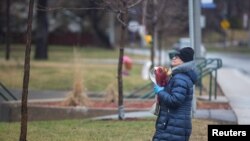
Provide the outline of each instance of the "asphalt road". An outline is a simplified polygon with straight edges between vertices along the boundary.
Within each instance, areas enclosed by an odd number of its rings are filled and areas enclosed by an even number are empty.
[[[231,53],[208,53],[207,56],[207,58],[220,58],[222,59],[223,67],[226,67],[235,68],[241,71],[245,74],[250,75],[250,55],[248,54]]]

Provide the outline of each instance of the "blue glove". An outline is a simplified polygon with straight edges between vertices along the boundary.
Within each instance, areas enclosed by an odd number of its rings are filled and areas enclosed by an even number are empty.
[[[154,87],[154,91],[157,95],[160,91],[164,90],[164,87],[161,87],[155,84]]]

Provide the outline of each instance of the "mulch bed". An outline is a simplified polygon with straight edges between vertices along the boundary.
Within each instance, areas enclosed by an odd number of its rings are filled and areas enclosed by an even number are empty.
[[[124,99],[123,104],[125,108],[144,109],[151,108],[154,102],[154,99],[149,100],[133,99]],[[231,107],[229,104],[229,103],[205,101],[201,100],[197,100],[197,103],[196,108],[199,109],[224,109],[228,110],[232,108]],[[86,107],[93,108],[101,108],[117,108],[118,106],[117,102],[108,102],[104,99],[100,98],[100,99],[91,98],[88,106]],[[49,102],[39,102],[35,104],[38,105],[49,106],[54,107],[75,107],[73,106],[69,106],[65,105],[65,101],[51,101]],[[218,84],[217,94],[218,96],[223,95],[224,95],[219,85]],[[207,91],[205,90],[202,91],[204,92],[202,93],[207,94]]]
[[[154,101],[152,100],[145,101],[137,100],[125,100],[124,103],[124,107],[129,108],[149,108],[153,105]],[[118,106],[118,104],[113,102],[98,101],[94,101],[91,103],[91,107],[100,108],[117,108]]]
[[[154,102],[154,100],[124,100],[123,103],[124,107],[127,108],[144,109],[151,108]],[[204,101],[199,101],[198,99],[197,104],[197,109],[231,109],[230,105],[227,103],[219,103]],[[90,105],[89,105],[86,107],[93,108],[117,108],[118,106],[118,104],[113,102],[108,102],[104,100],[91,100]],[[54,107],[75,107],[73,106],[66,106],[64,102],[65,101],[51,101],[47,102],[37,102],[36,105],[40,105]]]
[[[133,108],[142,109],[151,108],[154,102],[154,100],[124,100],[123,103],[124,107],[127,108]],[[108,102],[104,100],[91,100],[89,105],[86,107],[93,108],[117,108],[118,106],[118,104],[114,102]],[[34,104],[38,105],[54,107],[75,107],[73,106],[67,106],[64,101],[50,101],[46,102],[38,102]]]
[[[218,103],[214,102],[201,101],[197,101],[197,109],[221,109],[230,110],[231,109],[231,105],[230,107],[229,103],[222,103],[216,102]]]

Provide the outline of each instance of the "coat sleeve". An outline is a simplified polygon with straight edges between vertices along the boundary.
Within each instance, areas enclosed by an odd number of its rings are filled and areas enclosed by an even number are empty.
[[[158,96],[159,96],[160,103],[165,103],[163,104],[169,107],[177,107],[179,106],[184,102],[187,95],[188,89],[188,85],[186,81],[182,79],[176,79],[173,83],[173,84],[170,90],[170,93],[168,93],[168,92],[164,90],[164,91],[159,92]]]

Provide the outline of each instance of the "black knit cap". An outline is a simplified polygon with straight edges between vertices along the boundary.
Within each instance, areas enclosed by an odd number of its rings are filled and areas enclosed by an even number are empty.
[[[180,57],[180,59],[184,62],[188,62],[193,60],[194,56],[194,52],[193,48],[189,47],[185,47],[183,48],[179,50],[178,49],[178,53],[176,55]]]

